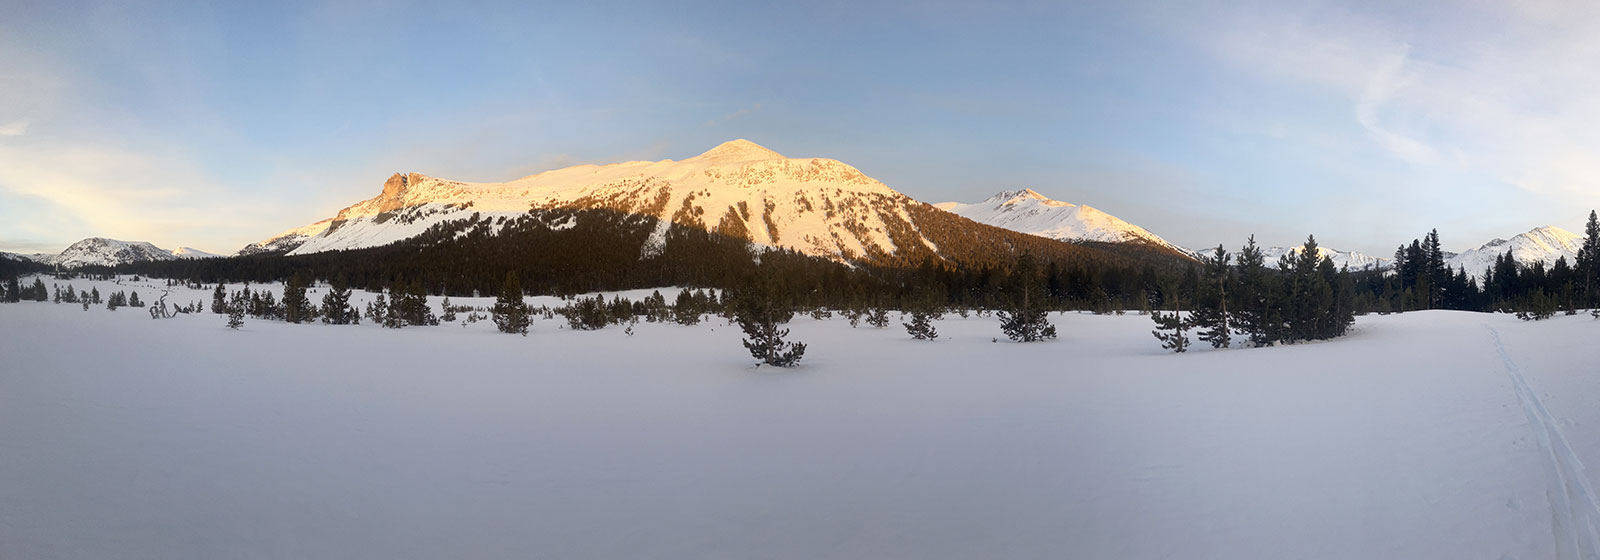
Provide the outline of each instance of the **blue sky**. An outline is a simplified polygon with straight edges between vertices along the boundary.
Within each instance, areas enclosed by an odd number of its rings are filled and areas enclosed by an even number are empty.
[[[728,139],[747,138],[789,156],[837,158],[917,199],[975,201],[1003,189],[1030,187],[1061,200],[1095,206],[1187,246],[1238,245],[1252,232],[1265,244],[1294,244],[1313,232],[1325,246],[1383,254],[1436,226],[1448,249],[1459,250],[1549,223],[1577,231],[1600,200],[1600,10],[1594,3],[1543,1],[1509,3],[1273,2],[1080,3],[830,2],[470,4],[367,2],[270,3],[0,2],[0,251],[56,251],[82,237],[102,236],[222,252],[331,215],[339,208],[376,194],[389,174],[403,170],[474,182],[504,180],[570,164],[689,157]]]

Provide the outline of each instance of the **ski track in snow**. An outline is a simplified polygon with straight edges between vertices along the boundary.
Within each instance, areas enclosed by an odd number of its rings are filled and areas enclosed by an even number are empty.
[[[1552,507],[1552,532],[1556,542],[1557,558],[1564,560],[1592,560],[1600,558],[1600,533],[1596,526],[1600,519],[1600,503],[1588,482],[1585,466],[1574,452],[1559,426],[1523,376],[1521,369],[1502,343],[1498,330],[1491,326],[1488,328],[1497,352],[1502,359],[1530,424],[1534,429],[1539,443],[1549,459],[1552,475],[1548,492]]]

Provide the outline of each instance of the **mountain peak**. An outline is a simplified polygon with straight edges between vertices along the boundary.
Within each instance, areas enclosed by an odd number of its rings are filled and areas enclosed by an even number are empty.
[[[1056,202],[1046,196],[1029,188],[1022,188],[1024,189],[1008,190],[1002,191],[988,198],[985,202],[1003,202],[1018,201],[1028,199],[1051,202]]]
[[[1551,225],[1544,226],[1531,229],[1528,234],[1546,234],[1566,238],[1576,238],[1581,236],[1557,226]]]
[[[742,139],[736,139],[719,145],[699,155],[697,158],[714,161],[744,161],[778,159],[785,159],[782,155],[748,140]]]

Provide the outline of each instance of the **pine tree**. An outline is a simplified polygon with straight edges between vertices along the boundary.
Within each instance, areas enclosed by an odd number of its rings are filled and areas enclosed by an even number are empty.
[[[1325,305],[1319,309],[1315,325],[1314,339],[1328,339],[1343,336],[1354,321],[1354,303],[1353,282],[1349,280],[1348,266],[1341,270],[1336,270],[1331,259],[1325,257],[1318,263],[1319,286],[1327,286],[1328,294]]]
[[[690,290],[685,289],[680,291],[675,300],[673,308],[674,320],[681,325],[695,325],[701,321],[703,310]]]
[[[1586,236],[1578,254],[1577,267],[1577,273],[1582,276],[1583,286],[1583,301],[1585,307],[1596,308],[1600,298],[1600,283],[1596,283],[1596,277],[1600,275],[1600,216],[1592,210],[1585,228]]]
[[[880,305],[875,305],[866,312],[866,319],[867,323],[875,328],[886,328],[889,322],[888,314],[886,309]]]
[[[419,280],[414,279],[410,284],[404,306],[404,315],[406,322],[412,325],[429,326],[435,326],[440,323],[427,301],[428,293]]]
[[[297,324],[313,320],[313,315],[308,308],[311,304],[306,294],[307,284],[297,271],[284,283],[284,293],[282,303],[284,311],[284,318],[287,322]]]
[[[1333,305],[1333,289],[1319,269],[1323,261],[1328,259],[1321,257],[1314,235],[1309,237],[1300,253],[1293,258],[1289,270],[1289,306],[1285,311],[1287,327],[1285,340],[1293,342],[1323,338],[1320,331],[1324,327],[1329,308]],[[1331,269],[1331,259],[1327,263]]]
[[[1011,290],[1005,308],[999,311],[1002,331],[1013,341],[1024,342],[1032,342],[1056,337],[1056,329],[1048,320],[1048,313],[1042,306],[1037,264],[1031,254],[1025,253],[1018,259],[1010,279]]]
[[[1437,229],[1433,229],[1425,238],[1426,273],[1428,280],[1428,309],[1436,309],[1442,307],[1442,295],[1449,276],[1449,271],[1445,263]]]
[[[1211,256],[1202,258],[1204,273],[1199,288],[1193,311],[1188,319],[1193,327],[1200,330],[1198,338],[1209,343],[1215,348],[1223,348],[1229,346],[1231,340],[1228,305],[1228,287],[1232,282],[1231,271],[1228,252],[1220,244]]]
[[[911,323],[901,323],[915,340],[936,340],[937,332],[931,321],[942,319],[943,313],[942,306],[936,291],[930,288],[913,297],[910,304]]]
[[[1270,290],[1264,256],[1251,235],[1237,257],[1238,288],[1233,323],[1237,333],[1246,336],[1252,346],[1259,347],[1269,345],[1273,340],[1269,335],[1273,330],[1269,328],[1269,304]]]
[[[130,293],[127,303],[130,307],[140,308],[144,307],[144,303],[140,300],[136,291]]]
[[[91,291],[89,296],[90,302],[96,305],[103,303],[101,294],[98,291],[97,287],[92,287]]]
[[[366,305],[366,317],[370,322],[388,327],[389,325],[389,319],[388,315],[389,305],[384,293],[380,292]]]
[[[457,319],[457,312],[447,295],[443,297],[441,304],[441,313],[439,317],[440,321],[446,323],[454,323]]]
[[[16,303],[21,301],[21,289],[17,278],[14,276],[7,279],[5,286],[4,301],[8,303]]]
[[[218,314],[224,314],[228,313],[228,307],[223,284],[220,281],[213,292],[212,311]]]
[[[739,290],[733,303],[734,317],[747,338],[741,341],[753,357],[765,364],[780,367],[792,367],[802,358],[806,348],[805,343],[785,341],[790,331],[778,326],[788,322],[793,316],[794,310],[772,264],[763,263],[753,277]]]
[[[937,338],[937,332],[932,323],[933,313],[921,309],[910,312],[911,321],[903,324],[909,334],[916,340],[933,340]]]
[[[528,307],[523,298],[524,293],[519,279],[516,272],[508,272],[505,280],[492,312],[494,321],[500,332],[521,334],[525,336],[531,323]]]
[[[1152,319],[1156,324],[1156,329],[1151,332],[1161,343],[1163,349],[1172,350],[1177,353],[1185,352],[1190,343],[1185,331],[1188,321],[1182,316],[1183,310],[1180,284],[1169,281],[1162,289],[1164,302],[1171,307],[1171,311],[1152,311]]]
[[[220,308],[225,310],[228,319],[226,324],[231,329],[238,330],[244,323],[244,317],[246,313],[246,305],[244,301],[236,300],[230,303],[226,303]],[[215,305],[213,309],[218,309]]]
[[[333,281],[330,285],[330,289],[324,296],[322,302],[322,319],[324,323],[339,325],[351,324],[359,321],[359,313],[349,303],[351,292],[345,280],[342,276]]]
[[[386,328],[403,328],[408,323],[405,319],[405,310],[407,303],[407,295],[405,290],[399,286],[393,286],[388,291],[387,307],[383,313],[381,325]]]
[[[46,302],[49,295],[41,279],[35,278],[35,281],[32,287],[33,301]]]

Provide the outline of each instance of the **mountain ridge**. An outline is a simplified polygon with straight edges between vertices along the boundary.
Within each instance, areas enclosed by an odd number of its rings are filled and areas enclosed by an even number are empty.
[[[1145,229],[1087,205],[1075,204],[1052,199],[1030,188],[1001,191],[977,203],[942,202],[933,206],[978,222],[1032,235],[1069,242],[1146,243],[1171,250],[1190,257],[1197,256],[1196,252],[1168,241]]]
[[[216,258],[222,256],[189,247],[181,247],[176,250],[167,250],[145,241],[126,241],[102,237],[89,237],[74,243],[58,254],[40,253],[29,254],[3,253],[6,257],[15,260],[28,260],[42,264],[64,268],[75,268],[89,266],[115,266],[134,263],[181,259]]]
[[[666,243],[669,224],[685,225],[745,240],[757,249],[771,246],[846,263],[867,264],[933,258],[975,258],[972,251],[955,247],[971,243],[972,238],[936,208],[898,192],[845,163],[830,158],[790,158],[745,139],[724,142],[696,156],[681,160],[637,161],[599,165],[589,164],[551,170],[500,183],[461,182],[414,173],[395,173],[386,180],[380,195],[342,208],[331,218],[287,231],[240,249],[240,255],[271,253],[293,255],[380,246],[415,237],[442,223],[470,217],[488,220],[493,231],[530,212],[563,209],[601,209],[657,219],[657,227],[640,251],[641,259],[661,250]],[[551,227],[571,227],[568,222],[546,224]],[[1008,246],[1034,243],[1015,239]]]

